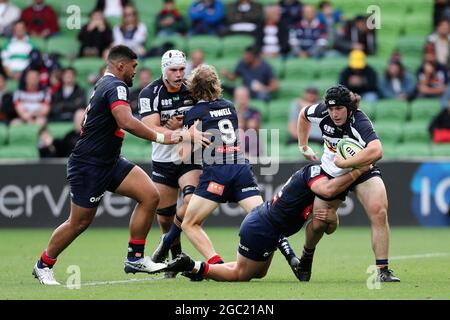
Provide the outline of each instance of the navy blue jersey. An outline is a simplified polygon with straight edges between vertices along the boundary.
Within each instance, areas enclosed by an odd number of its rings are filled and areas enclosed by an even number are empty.
[[[309,214],[312,210],[312,207],[315,195],[310,188],[313,183],[318,179],[326,176],[321,171],[320,165],[307,165],[293,174],[285,184],[281,190],[275,195],[271,201],[267,201],[262,205],[262,209],[259,213],[265,218],[283,235],[289,236],[299,231],[307,219]]]
[[[229,100],[219,99],[214,101],[208,102],[203,101],[198,103],[190,110],[185,114],[184,125],[187,129],[192,126],[196,120],[202,121],[202,131],[211,133],[211,144],[203,150],[203,165],[220,164],[245,164],[245,158],[241,146],[238,129],[238,118],[234,106]]]
[[[75,146],[71,155],[73,159],[87,163],[98,165],[110,165],[119,159],[122,142],[124,138],[124,132],[119,128],[115,119],[112,113],[112,109],[121,104],[130,105],[128,100],[129,94],[128,86],[112,74],[106,73],[96,84],[84,117],[80,137]]]

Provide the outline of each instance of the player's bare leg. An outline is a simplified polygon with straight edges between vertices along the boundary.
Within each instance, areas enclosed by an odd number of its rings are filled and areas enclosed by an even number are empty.
[[[206,219],[217,207],[218,203],[205,198],[203,198],[194,194],[191,199],[186,211],[186,213],[182,225],[182,229],[186,234],[186,235],[194,246],[206,259],[210,260],[215,257],[218,256],[211,241],[206,233],[202,228],[201,225]]]
[[[169,208],[177,204],[178,193],[178,189],[162,184],[158,183],[154,183],[154,184],[159,192],[160,196],[160,200],[157,213],[160,210],[164,210],[165,208]],[[160,214],[157,214],[157,218],[161,231],[164,234],[168,232],[174,220],[174,215],[168,216]]]
[[[375,254],[376,264],[379,269],[379,275],[380,281],[387,282],[396,282],[401,281],[391,273],[393,272],[388,268],[389,246],[389,237],[390,231],[387,216],[388,203],[385,185],[380,177],[373,177],[356,186],[355,192],[359,200],[364,207],[371,223],[372,239],[372,248]]]
[[[267,261],[255,261],[247,258],[238,253],[237,254],[237,261],[220,264],[210,264],[206,262],[194,261],[191,258],[184,254],[180,255],[177,259],[171,261],[168,265],[168,270],[173,270],[177,272],[184,271],[183,274],[188,275],[191,279],[195,277],[212,279],[218,281],[248,281],[254,278],[262,278],[266,275],[271,263],[273,256],[273,252]]]
[[[331,234],[336,230],[338,223],[337,209],[341,202],[341,200],[325,201],[317,197],[316,196],[313,206],[313,216],[308,222],[305,229],[305,243],[300,261],[298,274],[297,272],[296,275],[300,281],[310,281],[313,260],[315,249],[317,245],[323,236],[324,233]]]
[[[262,204],[263,202],[263,201],[262,197],[258,195],[259,196],[254,196],[246,198],[240,201],[239,200],[239,205],[248,213],[256,207]]]
[[[173,260],[177,255],[181,253],[181,245],[180,241],[181,225],[188,205],[196,186],[198,183],[198,179],[201,173],[201,170],[191,170],[180,177],[178,181],[182,194],[183,201],[181,206],[177,210],[172,222],[170,228],[161,238],[159,245],[152,255],[153,261],[158,262],[163,261],[167,256],[170,249]]]
[[[157,263],[153,263],[149,257],[144,257],[144,253],[146,238],[150,230],[159,201],[159,193],[148,175],[139,167],[135,166],[128,174],[119,186],[114,192],[134,199],[137,203],[131,217],[129,226],[130,230],[130,238],[128,246],[128,255],[125,261],[125,272],[128,273],[142,272],[151,273],[160,271],[165,268],[165,264]]]

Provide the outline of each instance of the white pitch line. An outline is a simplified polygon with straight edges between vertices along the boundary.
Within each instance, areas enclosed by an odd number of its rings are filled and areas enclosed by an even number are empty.
[[[418,254],[412,255],[396,256],[390,257],[389,260],[398,260],[417,259],[430,258],[439,257],[450,256],[450,253],[428,253],[424,254]]]
[[[153,281],[160,280],[164,279],[164,275],[159,277],[150,277],[139,279],[119,280],[108,281],[94,282],[81,283],[79,287],[88,286],[92,286],[111,285],[117,284],[132,283],[138,282]],[[71,286],[65,286],[69,288]]]

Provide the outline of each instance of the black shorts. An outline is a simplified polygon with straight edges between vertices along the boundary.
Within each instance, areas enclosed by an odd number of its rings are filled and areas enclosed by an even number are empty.
[[[151,178],[153,182],[161,184],[166,185],[173,188],[179,188],[178,180],[186,173],[193,170],[202,170],[202,166],[198,164],[175,164],[171,162],[158,162],[152,161],[152,173]]]
[[[260,195],[260,191],[250,165],[248,163],[244,164],[226,164],[205,166],[199,180],[199,184],[195,190],[194,194],[218,203],[234,202],[236,203],[247,198]]]
[[[93,208],[98,206],[106,190],[108,191],[114,192],[122,182],[135,165],[127,160],[120,157],[113,165],[107,166],[98,166],[82,162],[69,158],[67,166],[67,179],[69,183],[71,199],[73,203],[84,208]]]
[[[267,261],[271,256],[273,252],[277,250],[278,241],[281,235],[281,233],[276,230],[271,223],[261,216],[258,210],[265,210],[263,206],[258,206],[251,211],[245,218],[241,225],[239,233],[240,240],[238,252],[243,256],[254,261]]]
[[[317,195],[316,196],[323,200],[328,201],[339,199],[343,201],[345,201],[349,191],[354,191],[354,190],[357,185],[362,183],[368,180],[373,177],[377,176],[382,177],[381,172],[378,166],[374,165],[372,169],[368,171],[363,174],[354,182],[346,190],[335,197],[328,199],[326,199]],[[329,175],[328,175],[322,168],[321,172],[327,176],[328,178],[332,179],[335,178]]]

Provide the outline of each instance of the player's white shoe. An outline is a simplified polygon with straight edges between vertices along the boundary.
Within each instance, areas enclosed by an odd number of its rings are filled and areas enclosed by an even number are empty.
[[[136,261],[129,261],[127,258],[124,263],[125,265],[124,269],[125,273],[136,273],[140,272],[147,273],[151,274],[164,271],[167,267],[168,266],[164,263],[157,263],[153,262],[151,258],[147,256],[145,257],[140,259]]]
[[[36,279],[38,279],[41,284],[46,285],[59,285],[61,284],[55,280],[54,274],[52,269],[47,267],[45,268],[38,268],[37,263],[36,263],[33,269],[32,276],[33,274]]]

